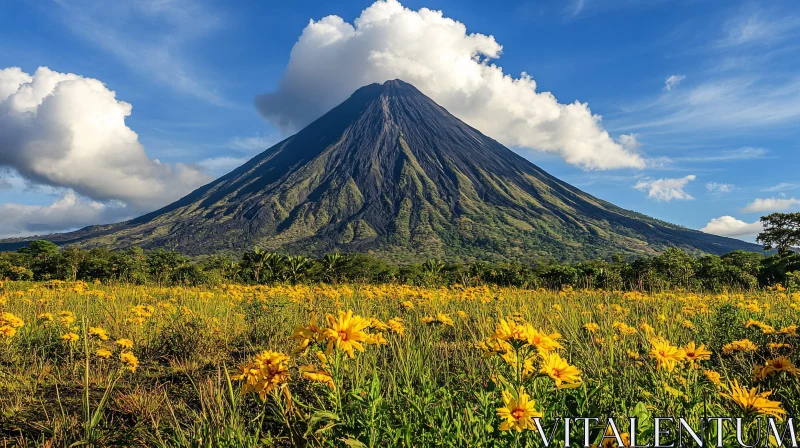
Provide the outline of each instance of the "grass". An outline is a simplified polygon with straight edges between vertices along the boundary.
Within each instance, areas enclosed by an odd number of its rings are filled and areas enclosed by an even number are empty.
[[[4,282],[0,289],[0,369],[0,439],[12,446],[199,446],[218,447],[283,446],[533,446],[541,441],[536,431],[506,431],[497,410],[514,405],[526,393],[534,402],[530,409],[542,414],[545,427],[562,416],[640,416],[639,439],[652,433],[652,416],[681,416],[696,424],[705,416],[743,416],[750,426],[761,413],[796,417],[800,400],[796,327],[800,319],[800,294],[777,289],[747,293],[707,295],[684,292],[649,294],[596,291],[556,291],[495,288],[426,288],[401,285],[328,285],[224,286],[208,289],[53,282],[49,283]],[[650,353],[657,339],[677,351],[693,342],[706,345],[710,358],[691,363],[679,354],[672,371]],[[772,405],[743,406],[737,403],[733,380],[747,388],[771,392]],[[329,338],[350,330],[351,339],[362,338],[364,350],[347,355],[341,342],[323,357]],[[560,369],[543,372],[545,351],[581,373],[557,387]],[[783,366],[754,379],[754,372],[782,355],[791,364]],[[247,363],[254,369],[252,393],[243,389],[240,366]],[[362,328],[337,318],[341,309],[366,318]],[[532,330],[560,346],[549,350],[529,339]],[[600,441],[605,425],[591,426],[592,441]],[[133,354],[137,365],[121,360],[121,353]],[[122,338],[133,341],[132,350],[115,343]],[[518,333],[497,330],[501,320]],[[574,428],[573,441],[582,439],[582,427]],[[109,340],[103,339],[89,328],[101,328]],[[309,346],[300,352],[297,345],[305,338]],[[310,327],[312,315],[323,331]],[[731,344],[747,338],[753,346]],[[99,356],[101,348],[111,352],[107,359]],[[707,371],[721,375],[717,385]],[[396,317],[394,330],[383,326]],[[77,335],[73,342],[62,338],[69,333]],[[555,432],[563,440],[563,427]]]

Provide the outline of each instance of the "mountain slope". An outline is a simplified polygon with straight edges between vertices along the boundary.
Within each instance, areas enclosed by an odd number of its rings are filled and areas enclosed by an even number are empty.
[[[737,249],[760,250],[759,246],[689,230],[625,210],[591,196],[547,174],[533,164],[457,119],[409,84],[396,80],[360,88],[349,99],[298,133],[268,149],[239,168],[166,207],[131,221],[107,226],[94,226],[76,232],[46,237],[56,243],[121,248],[133,245],[174,248],[189,254],[237,251],[257,245],[265,249],[295,253],[319,254],[336,250],[368,252],[395,262],[440,258],[465,261],[474,259],[527,261],[546,258],[565,260],[605,257],[615,253],[654,254],[674,245],[694,252],[722,253]]]

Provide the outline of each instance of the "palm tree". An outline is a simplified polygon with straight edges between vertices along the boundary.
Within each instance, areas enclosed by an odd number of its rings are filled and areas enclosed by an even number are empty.
[[[322,261],[326,279],[330,282],[334,283],[338,282],[339,276],[339,271],[344,260],[344,258],[339,252],[326,254]]]
[[[265,261],[265,273],[267,273],[269,281],[274,281],[280,277],[284,276],[286,268],[286,262],[287,258],[280,254],[274,253],[269,253]]]
[[[260,283],[261,274],[267,264],[269,259],[272,255],[271,253],[263,251],[257,247],[254,247],[253,251],[247,252],[243,255],[243,264],[252,271],[256,283]]]
[[[306,274],[311,265],[311,261],[309,258],[302,256],[289,256],[287,259],[287,270],[289,280],[293,283],[299,283]]]
[[[422,264],[422,269],[425,276],[432,279],[439,279],[442,272],[445,266],[443,262],[438,260],[431,259]]]

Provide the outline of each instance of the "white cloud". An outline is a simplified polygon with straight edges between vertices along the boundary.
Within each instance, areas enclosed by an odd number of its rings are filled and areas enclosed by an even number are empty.
[[[500,56],[502,48],[491,35],[468,34],[465,25],[426,8],[415,11],[404,8],[397,0],[379,0],[362,12],[352,25],[336,15],[309,22],[293,48],[287,68],[275,91],[258,96],[255,101],[263,116],[284,130],[297,130],[347,98],[355,90],[367,84],[398,78],[411,83],[459,118],[505,144],[558,154],[568,163],[587,169],[644,168],[645,160],[631,148],[631,137],[626,145],[614,140],[602,126],[600,117],[592,113],[586,103],[560,104],[551,92],[536,92],[536,82],[525,73],[516,78],[504,73],[502,68],[489,62]]]
[[[706,184],[707,191],[714,193],[729,193],[736,187],[732,184],[722,183],[710,182]]]
[[[747,223],[730,216],[723,216],[721,217],[712,219],[701,231],[707,233],[721,236],[732,237],[739,237],[754,236],[761,232],[763,228],[761,222]]]
[[[678,86],[682,81],[686,79],[686,75],[671,75],[665,79],[665,84],[664,89],[669,91]]]
[[[762,130],[771,127],[794,127],[800,117],[800,77],[793,75],[785,75],[779,72],[765,72],[761,75],[749,75],[712,79],[688,89],[677,89],[628,108],[614,120],[613,127],[618,130],[628,132],[659,130],[666,132],[708,132],[712,130],[723,130],[740,133],[750,129]]]
[[[703,153],[689,156],[675,158],[676,161],[689,162],[722,162],[760,159],[765,157],[768,151],[764,148],[748,147],[744,147],[732,150],[727,150]]]
[[[205,2],[190,0],[147,0],[115,1],[112,6],[106,2],[95,0],[53,0],[58,7],[52,10],[69,30],[87,42],[107,52],[131,69],[157,83],[216,105],[230,107],[230,103],[214,88],[211,82],[197,74],[203,71],[192,65],[183,54],[184,47],[221,26],[223,21],[219,11],[209,9]]]
[[[689,175],[682,178],[665,178],[654,180],[644,180],[637,183],[634,188],[641,191],[647,191],[647,197],[653,199],[660,201],[683,200],[691,200],[695,199],[691,195],[684,191],[685,186],[691,181],[696,179],[696,175]]]
[[[113,91],[107,89],[99,80],[55,72],[41,66],[33,75],[21,74],[21,70],[14,68],[0,70],[0,166],[11,167],[30,182],[69,189],[97,201],[121,201],[137,209],[150,210],[176,199],[208,181],[208,177],[198,169],[184,164],[172,165],[148,158],[135,132],[126,126],[125,121],[133,109],[130,104],[117,100]]]
[[[238,157],[223,156],[221,157],[211,158],[200,161],[198,164],[209,172],[214,177],[218,177],[227,173],[240,166],[249,160],[246,156],[242,158]]]
[[[0,238],[25,236],[33,234],[46,234],[58,231],[74,229],[97,224],[103,224],[117,221],[130,217],[130,211],[122,204],[108,205],[82,198],[70,191],[65,193],[51,204],[45,206],[6,203],[0,205]]]
[[[770,187],[762,189],[761,191],[766,192],[777,192],[793,190],[799,188],[800,188],[800,184],[794,183],[782,182],[778,184]]]
[[[800,30],[800,17],[795,13],[787,13],[775,10],[770,11],[749,5],[738,12],[726,21],[723,28],[723,37],[716,42],[716,47],[730,47],[743,45],[764,44],[772,44],[790,38]]]
[[[273,136],[264,137],[260,136],[256,136],[254,137],[236,137],[231,140],[229,144],[230,148],[242,152],[247,153],[262,152],[278,143],[279,139]]]
[[[796,207],[796,208],[800,209],[800,199],[792,198],[758,198],[741,210],[745,213],[766,212],[776,212],[788,210]]]

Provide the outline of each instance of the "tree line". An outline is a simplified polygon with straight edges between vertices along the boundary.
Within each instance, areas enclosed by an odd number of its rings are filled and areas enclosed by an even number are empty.
[[[597,260],[568,264],[547,262],[531,265],[516,263],[495,264],[478,261],[471,263],[448,263],[438,260],[408,265],[391,265],[369,255],[331,253],[320,258],[274,253],[255,248],[238,256],[216,255],[195,259],[164,249],[144,250],[138,246],[117,252],[99,248],[86,250],[75,247],[61,248],[52,242],[38,240],[14,252],[0,252],[0,279],[45,281],[52,280],[116,281],[140,284],[175,285],[210,285],[224,283],[271,284],[282,283],[402,283],[424,285],[492,285],[555,289],[571,286],[577,288],[600,288],[610,290],[663,290],[672,288],[699,289],[710,291],[745,290],[781,284],[791,288],[800,288],[800,254],[792,248],[800,245],[800,213],[786,214],[778,213],[761,218],[765,228],[758,238],[767,250],[776,250],[773,255],[738,250],[721,256],[707,255],[696,257],[678,248],[672,248],[657,256],[628,259],[618,255],[609,260]]]

